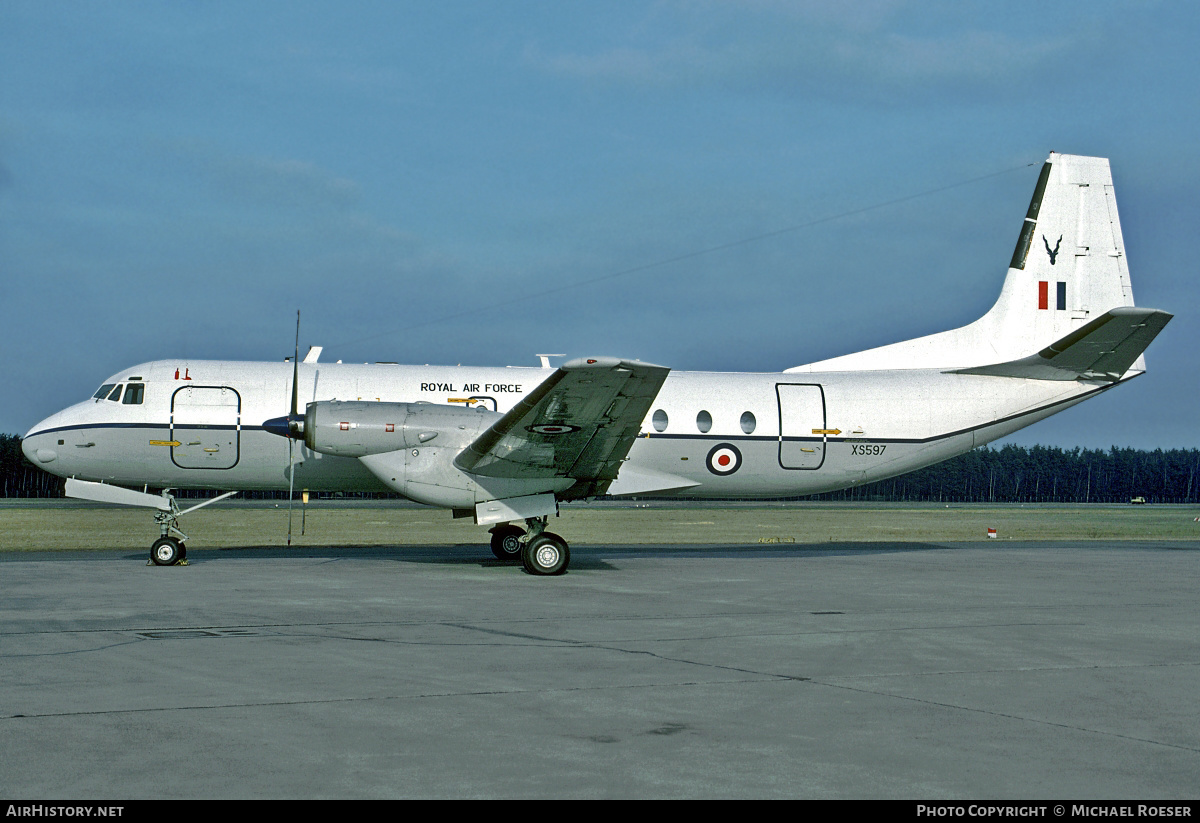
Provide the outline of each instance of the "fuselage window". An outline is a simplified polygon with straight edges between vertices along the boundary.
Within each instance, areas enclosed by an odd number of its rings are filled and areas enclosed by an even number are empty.
[[[117,384],[113,391],[109,395],[107,399],[115,402],[120,400],[121,394],[123,388],[123,384]]]
[[[712,426],[712,418],[710,413],[705,410],[701,410],[697,415],[696,422],[698,430],[702,433],[706,433],[709,432]]]
[[[95,399],[105,399],[111,392],[115,384],[103,384],[92,397]]]
[[[742,429],[745,434],[749,434],[753,433],[756,427],[756,418],[749,410],[741,414],[740,423]]]
[[[652,417],[652,422],[655,430],[662,433],[667,428],[668,422],[668,418],[667,414],[664,410],[660,409],[655,411]]]
[[[129,383],[123,398],[123,404],[142,404],[144,392],[144,384],[138,383]]]

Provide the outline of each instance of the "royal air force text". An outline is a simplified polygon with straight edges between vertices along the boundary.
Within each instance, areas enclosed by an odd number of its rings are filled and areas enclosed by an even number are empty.
[[[420,392],[449,393],[462,392],[460,393],[479,392],[493,394],[514,393],[519,394],[523,392],[522,384],[499,384],[487,383],[483,384],[465,383],[458,388],[452,383],[424,382],[420,384]]]

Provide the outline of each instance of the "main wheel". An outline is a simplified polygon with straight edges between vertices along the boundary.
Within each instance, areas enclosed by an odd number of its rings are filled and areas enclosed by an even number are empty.
[[[569,549],[565,540],[555,534],[545,532],[526,543],[522,555],[523,566],[526,572],[536,575],[555,575],[564,573],[569,563]]]
[[[515,561],[521,559],[521,547],[520,538],[526,533],[523,529],[514,525],[506,525],[497,527],[491,531],[491,549],[496,558],[505,561]]]
[[[183,545],[176,539],[165,536],[158,539],[152,546],[150,554],[151,561],[157,566],[173,566],[181,560],[184,552]]]

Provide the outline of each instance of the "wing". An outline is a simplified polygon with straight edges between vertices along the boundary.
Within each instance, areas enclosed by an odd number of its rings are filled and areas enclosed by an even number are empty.
[[[1047,347],[1037,354],[1010,362],[957,370],[956,373],[1019,377],[1050,380],[1069,380],[1084,379],[1117,380],[1136,363],[1140,355],[1171,318],[1171,314],[1159,310],[1130,307],[1114,308]]]
[[[588,496],[602,493],[617,473],[669,371],[666,367],[614,358],[589,358],[569,361],[503,416],[454,459],[455,465],[464,471],[494,477],[517,478],[568,477],[579,481],[568,496]]]

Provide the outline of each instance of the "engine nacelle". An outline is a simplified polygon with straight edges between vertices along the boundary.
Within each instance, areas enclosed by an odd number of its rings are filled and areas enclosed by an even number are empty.
[[[321,401],[308,404],[304,424],[305,443],[310,449],[325,454],[357,458],[386,486],[414,501],[457,510],[474,510],[479,503],[561,492],[575,483],[573,478],[555,476],[525,479],[496,478],[471,474],[456,467],[453,459],[501,416],[498,412],[426,403],[392,403],[361,401]],[[507,514],[487,521],[476,512],[477,522],[498,522],[509,518]],[[538,513],[553,512],[553,497],[549,498],[549,509]]]
[[[461,451],[501,415],[489,410],[420,403],[393,403],[362,401],[321,401],[308,404],[305,415],[304,433],[306,446],[319,453],[349,457],[359,457],[396,451],[403,448],[430,446]]]

